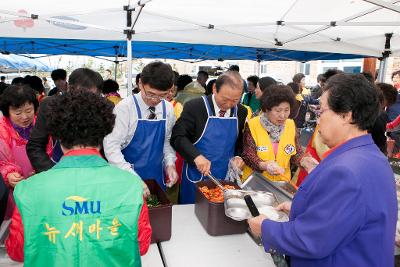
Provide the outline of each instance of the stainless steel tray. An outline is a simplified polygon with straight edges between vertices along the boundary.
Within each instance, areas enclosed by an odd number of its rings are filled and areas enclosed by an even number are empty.
[[[275,210],[274,206],[278,204],[276,197],[272,193],[268,192],[253,192],[246,194],[252,196],[253,201],[260,213],[266,215],[272,220],[277,221],[288,221],[288,217],[285,213]],[[225,200],[224,204],[225,206],[225,212],[226,216],[231,218],[234,220],[241,221],[252,217],[250,212],[243,197],[231,197]]]
[[[279,203],[286,201],[291,201],[293,198],[297,190],[293,185],[288,182],[271,181],[258,172],[253,172],[248,178],[242,185],[242,189],[248,190],[252,190],[257,191],[257,190],[270,192],[275,195]]]

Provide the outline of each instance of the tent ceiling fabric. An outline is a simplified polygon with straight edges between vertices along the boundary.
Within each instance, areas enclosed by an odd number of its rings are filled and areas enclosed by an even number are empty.
[[[49,72],[53,70],[51,67],[36,59],[24,57],[25,56],[13,55],[4,55],[0,54],[0,72],[8,73],[12,72],[25,71],[38,71]]]
[[[173,58],[178,59],[225,59],[300,60],[346,58],[363,55],[381,57],[385,43],[385,33],[393,33],[391,44],[392,55],[396,56],[400,55],[400,1],[364,0],[338,0],[332,1],[310,0],[284,0],[276,1],[254,0],[241,1],[223,0],[204,0],[200,1],[186,0],[147,0],[134,28],[133,43],[133,57]],[[0,10],[0,51],[8,51],[14,53],[67,54],[77,54],[101,56],[115,56],[115,45],[119,54],[124,55],[127,24],[127,12],[123,10],[123,6],[129,5],[129,1],[114,0],[106,2],[89,0],[85,1],[72,0],[59,2],[44,0],[32,1],[12,0],[3,0]],[[139,8],[132,12],[133,21],[137,15]],[[31,14],[37,15],[38,19],[31,19]]]

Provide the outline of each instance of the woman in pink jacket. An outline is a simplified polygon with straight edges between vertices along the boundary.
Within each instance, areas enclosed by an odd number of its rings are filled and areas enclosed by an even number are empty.
[[[4,116],[0,118],[0,171],[5,183],[10,189],[5,218],[9,219],[13,212],[15,205],[12,192],[16,184],[22,180],[27,178],[33,174],[34,170],[26,154],[26,145],[28,141],[30,133],[35,121],[35,115],[39,104],[34,90],[27,85],[11,85],[5,90],[1,96],[0,105],[0,109]],[[10,228],[9,238],[6,243],[7,251],[13,250],[15,240],[20,238],[15,229],[15,222],[12,222]],[[51,147],[50,142],[46,150],[50,155]]]
[[[35,121],[35,115],[39,104],[34,90],[27,85],[11,85],[5,90],[1,96],[0,105],[0,109],[3,115],[0,119],[0,172],[6,185],[12,190],[18,182],[31,176],[34,172],[26,153],[26,146],[30,133]],[[6,218],[11,216],[14,204],[12,200],[12,194],[10,194]],[[52,153],[50,141],[46,150],[48,154]]]

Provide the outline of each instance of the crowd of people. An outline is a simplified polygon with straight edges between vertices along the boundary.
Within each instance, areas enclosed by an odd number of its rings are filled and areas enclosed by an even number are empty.
[[[393,266],[397,205],[394,178],[387,157],[399,157],[400,139],[400,70],[392,74],[393,84],[376,83],[370,73],[348,74],[333,69],[319,75],[310,95],[304,95],[305,76],[299,72],[287,86],[270,77],[250,76],[245,80],[241,77],[238,66],[233,66],[213,80],[206,71],[199,71],[195,81],[187,74],[180,75],[165,63],[157,61],[148,64],[136,78],[136,86],[131,95],[123,99],[119,93],[119,84],[111,79],[104,80],[100,74],[88,68],[78,68],[68,75],[62,68],[50,73],[55,86],[51,91],[47,80],[35,76],[17,77],[8,85],[2,80],[0,84],[0,176],[0,219],[11,219],[10,232],[5,245],[11,259],[24,262],[28,266],[65,264],[135,266],[140,264],[140,258],[148,249],[152,233],[146,202],[150,192],[144,180],[155,179],[173,204],[192,204],[195,200],[195,184],[211,175],[221,180],[227,179],[228,168],[242,170],[238,182],[243,182],[255,171],[262,173],[267,180],[294,182],[299,188],[292,203],[282,203],[276,208],[290,214],[289,222],[276,222],[263,215],[248,220],[252,232],[261,237],[266,252],[289,255],[292,266]],[[306,146],[300,143],[301,131],[312,121],[318,122]]]

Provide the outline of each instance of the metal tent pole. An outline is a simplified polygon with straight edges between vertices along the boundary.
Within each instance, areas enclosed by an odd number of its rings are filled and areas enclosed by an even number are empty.
[[[127,74],[128,90],[127,94],[128,96],[132,94],[132,35],[135,34],[134,27],[140,15],[143,8],[147,2],[152,1],[150,0],[142,0],[137,2],[137,6],[140,8],[135,17],[132,24],[132,13],[136,9],[129,6],[125,6],[123,7],[126,12],[127,10],[127,25],[128,29],[124,30],[124,34],[128,35],[127,36]]]
[[[385,44],[385,48],[383,53],[382,54],[382,58],[380,58],[380,63],[378,77],[378,81],[380,82],[384,82],[387,70],[387,60],[391,53],[390,44],[391,39],[393,35],[392,33],[386,33],[385,36],[386,39]]]
[[[115,59],[114,64],[115,62],[114,71],[114,80],[117,81],[118,63],[119,65],[118,58],[118,50],[119,46],[116,46],[114,47],[115,51]]]
[[[131,38],[127,38],[127,74],[128,90],[127,94],[128,96],[132,94],[132,42]]]

